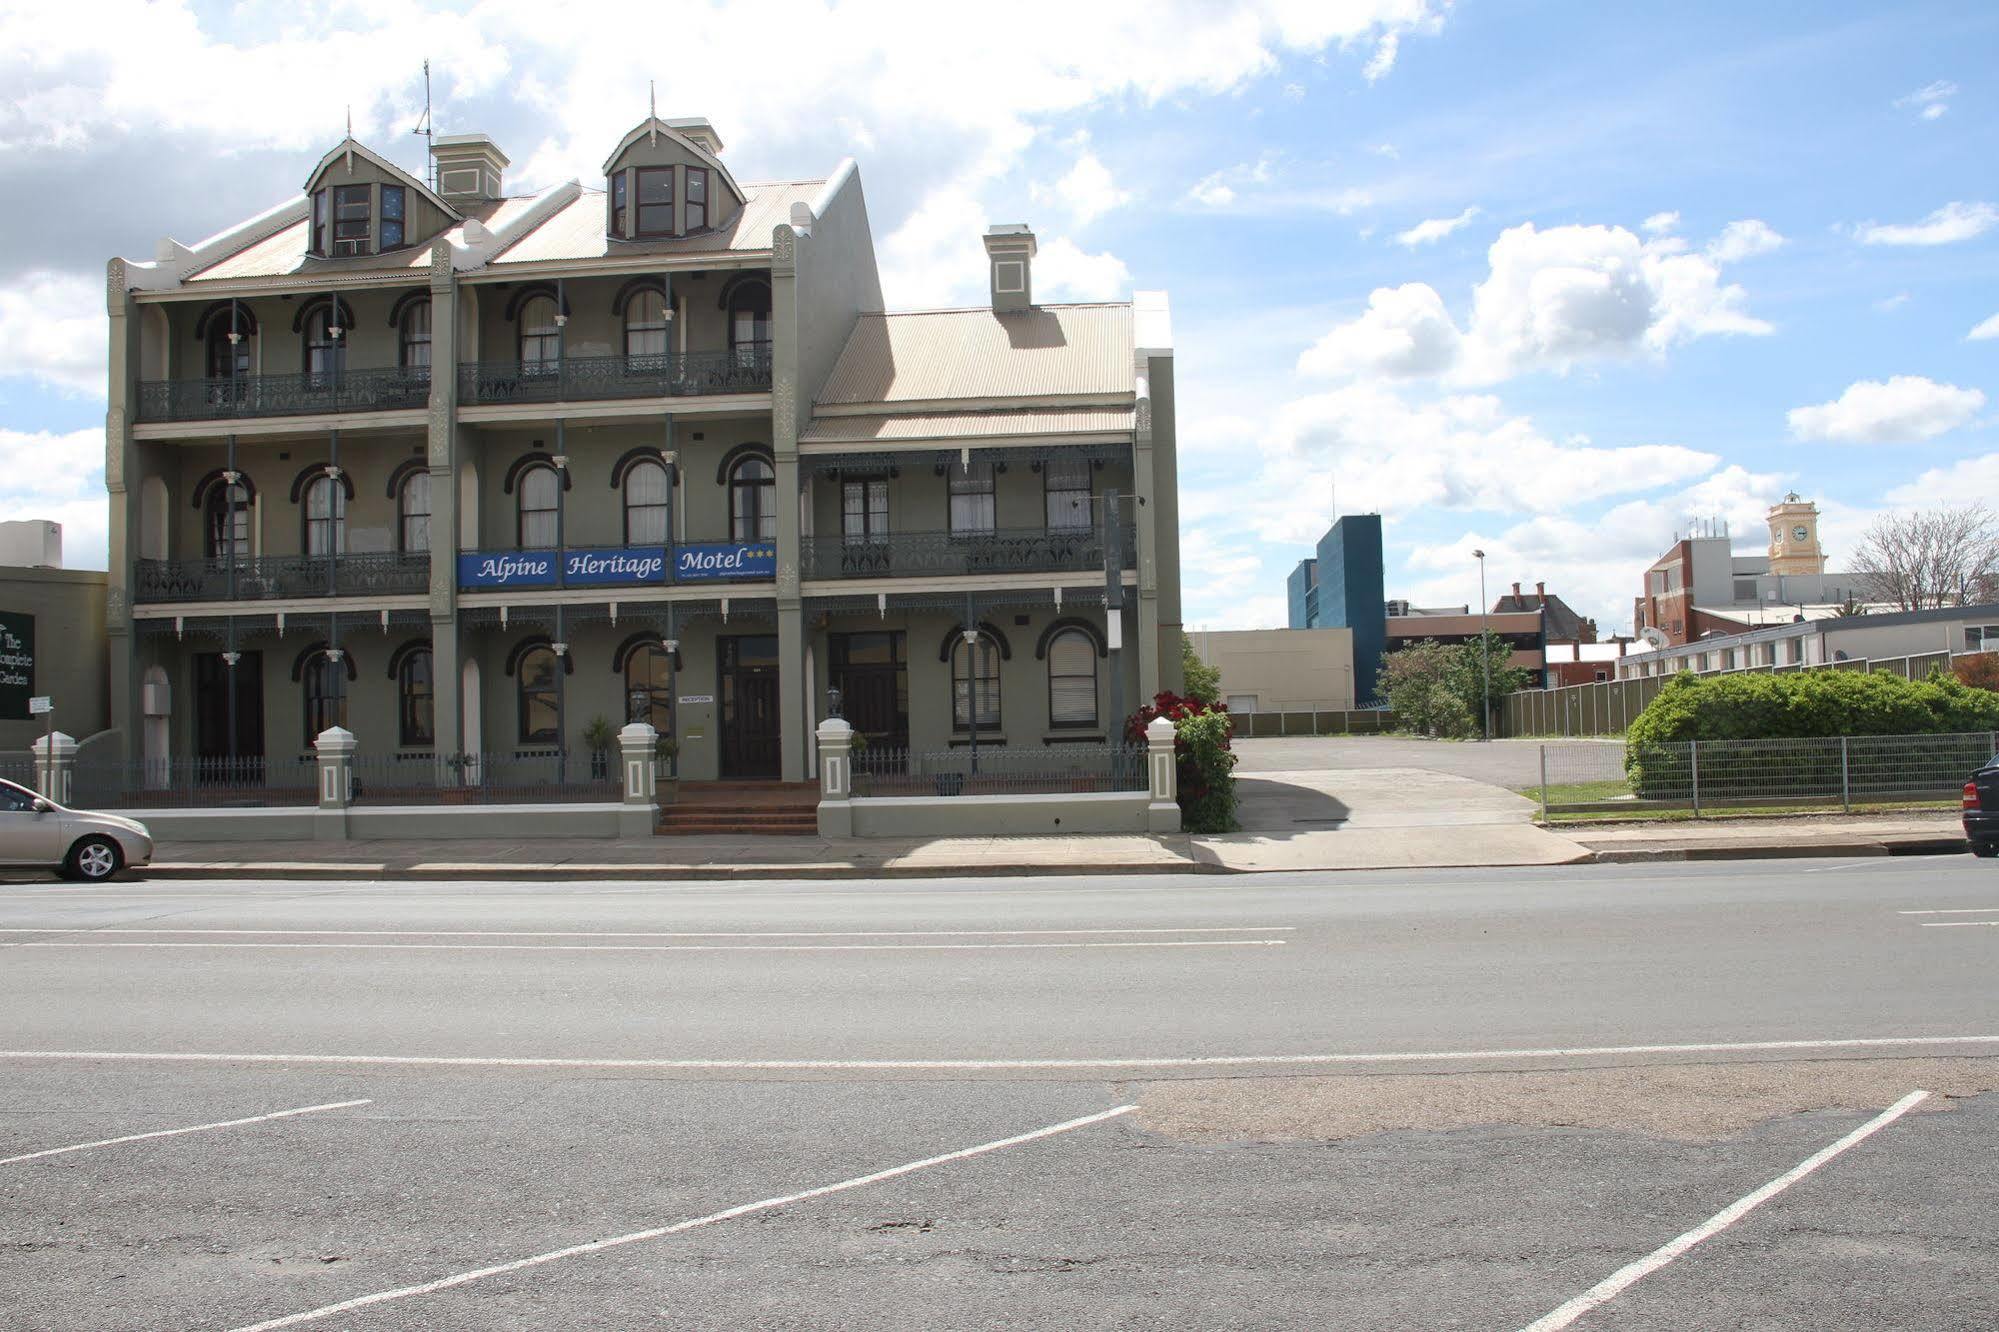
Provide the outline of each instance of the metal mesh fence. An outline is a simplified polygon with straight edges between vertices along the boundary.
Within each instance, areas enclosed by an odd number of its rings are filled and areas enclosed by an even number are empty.
[[[859,797],[1099,792],[1147,789],[1143,749],[1135,745],[1057,745],[1045,749],[1019,750],[980,748],[975,756],[969,747],[940,751],[916,751],[900,748],[870,748],[854,755],[854,796]]]
[[[1542,797],[1550,813],[1613,812],[1617,809],[1679,808],[1697,811],[1710,808],[1822,804],[1845,807],[1857,803],[1941,800],[1953,798],[1969,775],[1999,753],[1999,733],[1941,735],[1829,737],[1626,745],[1611,743],[1541,746]]]

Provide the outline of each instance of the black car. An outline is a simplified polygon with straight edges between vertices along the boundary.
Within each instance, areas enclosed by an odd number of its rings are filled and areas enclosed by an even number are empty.
[[[1972,854],[1982,858],[1999,857],[1999,757],[1995,757],[1963,784],[1962,792],[1962,823]]]

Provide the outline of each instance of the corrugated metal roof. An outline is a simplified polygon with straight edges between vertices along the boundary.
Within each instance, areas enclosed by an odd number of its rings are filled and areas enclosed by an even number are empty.
[[[823,406],[1060,395],[1116,395],[1133,393],[1134,367],[1132,309],[1129,304],[1048,305],[1020,313],[996,314],[988,309],[862,315],[817,401]]]
[[[188,276],[188,283],[291,275],[305,270],[308,257],[309,221],[303,219]],[[428,268],[431,248],[428,242],[386,254],[339,261],[338,269],[328,271],[342,277],[350,274]],[[461,207],[465,216],[496,230],[531,205],[538,196],[524,196],[497,201],[482,201]],[[455,226],[444,234],[458,238],[463,226]]]
[[[1061,411],[1030,411],[979,413],[923,413],[886,416],[868,415],[823,417],[812,420],[800,435],[801,443],[851,443],[1065,435],[1133,431],[1136,413],[1131,407]]]
[[[648,242],[620,242],[614,249],[605,234],[606,208],[603,190],[583,190],[578,198],[491,261],[497,265],[569,261],[659,253],[674,255],[769,249],[774,225],[787,219],[793,202],[810,202],[824,182],[814,181],[745,184],[746,203],[728,227],[704,235]]]

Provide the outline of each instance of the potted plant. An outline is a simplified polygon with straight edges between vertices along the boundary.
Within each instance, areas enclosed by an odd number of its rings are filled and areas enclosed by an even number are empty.
[[[655,798],[658,805],[669,805],[677,802],[678,770],[672,764],[678,753],[678,742],[671,735],[660,734],[655,740]]]
[[[609,751],[616,739],[616,733],[609,719],[601,714],[590,719],[583,731],[583,739],[590,755],[590,773],[592,780],[607,780],[609,773]]]

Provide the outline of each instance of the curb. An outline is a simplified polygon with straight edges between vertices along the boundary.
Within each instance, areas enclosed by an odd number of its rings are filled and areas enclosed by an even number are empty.
[[[1604,864],[1697,861],[1887,857],[1965,854],[1969,846],[1963,837],[1944,837],[1829,843],[1768,843],[1737,846],[1715,845],[1698,846],[1644,845],[1593,850],[1590,862]]]
[[[1109,876],[1232,873],[1223,866],[1189,862],[1170,864],[1129,863],[1048,866],[1019,864],[914,866],[806,865],[663,865],[646,863],[565,865],[454,864],[418,867],[302,865],[281,863],[195,864],[168,862],[129,872],[135,880],[245,879],[319,882],[461,882],[480,879],[501,882],[575,882],[614,879],[654,882],[978,878],[1041,876]]]

